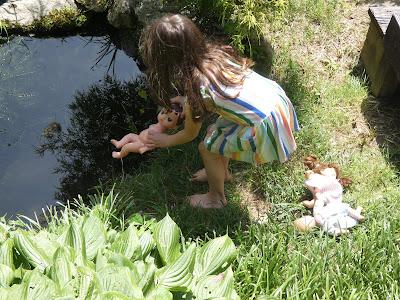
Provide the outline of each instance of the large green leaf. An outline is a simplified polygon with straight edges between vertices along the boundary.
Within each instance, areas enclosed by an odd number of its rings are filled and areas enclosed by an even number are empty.
[[[114,242],[118,232],[114,229],[110,229],[109,231],[108,229],[107,236],[107,242],[111,244]]]
[[[234,289],[234,285],[233,272],[230,266],[225,272],[218,275],[211,275],[203,277],[192,287],[192,291],[197,300],[213,299],[220,298],[231,299],[229,300],[239,299],[239,298]]]
[[[9,235],[9,231],[10,227],[4,223],[0,221],[0,243],[2,243],[8,239]]]
[[[87,259],[92,260],[96,257],[97,251],[105,245],[107,239],[107,235],[105,226],[103,222],[95,215],[92,212],[89,216],[84,219],[83,223],[82,230],[84,237],[86,253]]]
[[[153,281],[154,275],[156,270],[156,266],[155,265],[154,260],[152,257],[148,257],[145,261],[138,260],[133,263],[133,267],[132,271],[135,282],[138,286],[145,293],[147,289],[151,284]]]
[[[140,237],[140,244],[143,258],[147,258],[145,257],[150,254],[150,253],[153,249],[156,246],[153,238],[150,232],[149,231],[145,231]]]
[[[7,300],[8,298],[8,290],[10,289],[4,288],[0,288],[0,299],[2,299]]]
[[[196,262],[194,270],[194,276],[198,278],[205,276],[214,274],[218,274],[224,271],[231,263],[235,259],[236,255],[236,249],[234,244],[230,238],[226,234],[225,236],[219,237],[209,241],[198,251],[196,258]]]
[[[107,265],[108,265],[108,261],[107,257],[103,254],[104,251],[99,250],[97,254],[96,259],[95,270],[97,271],[103,268]]]
[[[132,223],[123,233],[118,234],[111,246],[111,250],[117,253],[119,253],[127,257],[128,259],[141,257],[141,248],[138,235],[137,230]]]
[[[173,296],[171,292],[167,289],[161,286],[157,286],[159,287],[152,289],[149,293],[145,298],[145,300],[172,300],[173,298]]]
[[[2,264],[0,264],[0,286],[3,287],[9,287],[12,282],[14,278],[14,272],[9,266]]]
[[[59,288],[67,293],[73,292],[73,280],[77,275],[77,268],[74,264],[75,257],[74,250],[69,247],[69,248],[61,246],[56,251],[53,257],[53,263],[50,268],[49,275],[54,282],[58,284]]]
[[[180,255],[180,244],[179,242],[181,234],[181,230],[180,229],[175,222],[171,219],[168,213],[163,219],[154,226],[154,237],[158,251],[164,264],[167,265],[173,263]]]
[[[134,263],[130,260],[121,254],[119,253],[110,252],[106,254],[108,258],[107,264],[113,264],[120,267],[126,267],[133,271],[134,267]]]
[[[61,244],[57,242],[57,235],[51,233],[46,230],[42,230],[37,233],[37,234],[33,236],[33,240],[34,239],[36,244],[44,251],[45,251],[47,255],[51,258],[54,254],[57,249]]]
[[[172,291],[180,291],[185,292],[188,288],[192,281],[193,275],[193,269],[195,258],[195,252],[196,246],[193,242],[188,248],[173,264],[164,267],[156,272],[156,284],[164,287]]]
[[[68,246],[72,247],[74,249],[76,257],[75,262],[78,266],[82,266],[87,265],[86,252],[86,248],[85,237],[84,237],[82,229],[76,221],[72,219],[71,221],[70,219],[70,224],[66,233],[64,243]]]
[[[83,267],[81,266],[77,268],[77,277],[75,280],[75,287],[78,292],[78,299],[90,299],[94,298],[95,288],[96,284],[95,275],[95,271],[87,267]]]
[[[26,232],[20,231],[16,231],[14,234],[14,244],[19,253],[34,267],[38,268],[42,273],[51,262],[51,259],[47,252],[40,247],[31,235]]]
[[[41,271],[37,270],[30,271],[26,273],[21,283],[23,291],[21,297],[16,299],[33,300],[46,300],[53,299],[57,296],[61,296],[58,291],[55,283],[50,279],[44,275],[39,272]]]
[[[13,258],[13,240],[11,239],[7,239],[0,247],[0,264],[3,264],[8,266],[12,269],[14,269],[15,268]]]
[[[101,293],[112,291],[120,292],[134,299],[143,299],[143,294],[141,289],[137,287],[135,283],[130,270],[126,267],[120,267],[110,264],[103,268],[98,271],[96,275],[97,279],[99,283],[99,289]]]
[[[136,298],[127,296],[120,292],[114,291],[108,291],[110,292],[105,292],[100,294],[98,298],[100,300],[144,300],[144,298]]]

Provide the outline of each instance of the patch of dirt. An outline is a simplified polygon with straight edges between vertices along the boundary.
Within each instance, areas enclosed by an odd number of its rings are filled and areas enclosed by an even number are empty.
[[[262,196],[253,191],[250,185],[251,184],[247,184],[242,186],[238,189],[240,193],[241,204],[242,208],[247,210],[251,221],[257,223],[261,224],[266,222],[266,216],[272,205]]]

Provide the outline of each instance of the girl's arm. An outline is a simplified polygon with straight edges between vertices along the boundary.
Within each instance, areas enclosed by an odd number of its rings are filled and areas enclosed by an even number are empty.
[[[193,122],[191,110],[188,104],[184,104],[184,109],[185,119],[184,124],[184,128],[175,134],[171,135],[160,133],[155,132],[149,129],[148,136],[148,142],[146,142],[146,145],[152,147],[169,147],[177,145],[186,143],[192,141],[198,135],[202,125],[202,122]]]

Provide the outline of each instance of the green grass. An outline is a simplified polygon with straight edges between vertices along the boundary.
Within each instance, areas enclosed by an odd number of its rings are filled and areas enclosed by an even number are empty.
[[[80,30],[88,26],[88,18],[86,14],[79,10],[71,8],[63,8],[61,9],[54,9],[47,15],[33,21],[32,24],[25,26],[7,21],[0,22],[0,35],[4,36],[9,34],[25,34],[32,33],[42,35],[46,35],[51,34],[55,35],[60,34],[66,34]]]
[[[275,51],[271,76],[283,86],[295,105],[302,129],[297,135],[298,149],[290,162],[283,164],[272,164],[256,167],[241,163],[231,165],[236,180],[226,186],[229,204],[224,210],[204,212],[192,209],[185,203],[186,195],[206,191],[206,186],[192,183],[187,180],[191,173],[202,166],[196,150],[199,139],[188,145],[154,151],[148,164],[132,175],[118,180],[116,190],[128,194],[120,212],[127,215],[135,211],[143,211],[160,219],[168,211],[186,236],[193,238],[223,234],[227,232],[239,248],[239,253],[235,266],[236,288],[242,299],[334,299],[398,299],[400,295],[398,284],[400,280],[400,185],[398,157],[399,149],[399,126],[384,127],[381,123],[386,120],[396,125],[396,110],[394,114],[387,113],[388,106],[379,104],[370,95],[365,78],[352,75],[364,38],[365,24],[352,29],[351,41],[346,42],[346,20],[357,7],[350,1],[319,1],[298,0],[290,2],[286,19],[281,18],[269,23],[265,35]],[[357,226],[348,236],[333,239],[317,230],[307,234],[298,234],[291,225],[295,218],[308,213],[299,203],[301,197],[307,194],[303,184],[302,156],[316,154],[322,161],[339,163],[344,175],[355,181],[347,191],[344,199],[353,206],[361,205],[365,208],[366,222]],[[270,207],[263,224],[256,223],[244,203],[245,193],[251,192]],[[323,51],[325,57],[317,57]],[[383,141],[377,142],[378,135]]]

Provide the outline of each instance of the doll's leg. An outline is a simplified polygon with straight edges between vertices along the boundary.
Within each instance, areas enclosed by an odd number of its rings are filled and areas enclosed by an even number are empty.
[[[120,152],[114,151],[112,153],[112,157],[119,159],[121,159],[125,157],[130,153],[138,153],[141,146],[142,148],[143,144],[143,143],[138,141],[137,142],[129,143],[125,144],[122,148]]]
[[[349,206],[348,211],[349,216],[350,216],[355,219],[361,222],[365,220],[365,217],[361,215],[362,207],[358,207],[355,209],[354,209],[350,207]]]
[[[150,147],[145,146],[141,146],[138,151],[141,155],[142,154],[150,150],[151,150],[155,149]]]
[[[139,136],[137,134],[129,133],[130,134],[125,135],[122,139],[118,141],[114,139],[111,140],[111,143],[118,149],[119,149],[125,145],[125,144],[132,143],[138,140]]]
[[[305,216],[298,219],[296,219],[293,223],[296,229],[302,232],[307,232],[316,227],[317,225],[314,217],[310,216]]]
[[[203,182],[207,182],[207,175],[206,170],[207,169],[203,168],[194,173],[190,179],[190,181]],[[221,156],[221,159],[223,163],[224,167],[225,174],[224,181],[227,182],[231,180],[232,180],[232,176],[229,171],[228,167],[229,163],[229,158],[228,158]]]
[[[224,192],[224,182],[225,172],[224,167],[225,167],[224,163],[219,154],[212,153],[208,151],[205,147],[203,143],[200,143],[199,148],[200,153],[206,170],[209,187],[209,192],[205,194],[200,194],[194,195],[189,198],[189,202],[193,207],[208,208],[220,208],[224,207],[227,203]]]

